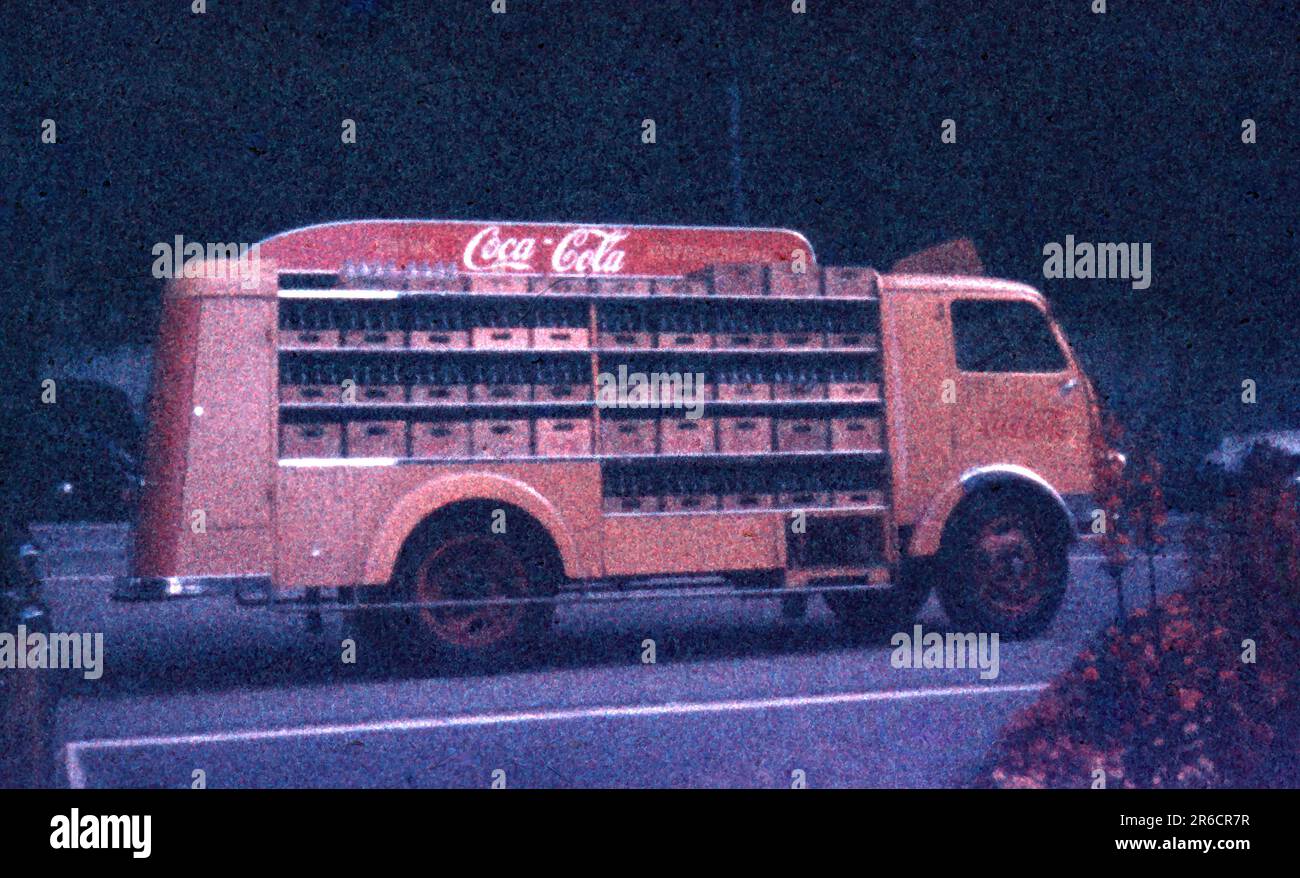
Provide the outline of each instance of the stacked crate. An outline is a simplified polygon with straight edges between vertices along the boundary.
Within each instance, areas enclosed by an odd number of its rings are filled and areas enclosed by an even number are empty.
[[[294,298],[281,301],[281,454],[285,457],[411,458],[427,461],[600,458],[606,470],[626,460],[644,468],[606,481],[606,511],[637,514],[823,508],[881,508],[889,499],[884,465],[863,476],[864,461],[883,460],[885,447],[875,274],[867,268],[796,272],[790,264],[721,266],[684,278],[561,277],[506,275],[458,276],[404,289],[396,298]],[[596,408],[594,375],[621,365],[648,373],[706,376],[701,397],[654,399],[650,410]],[[836,460],[848,460],[857,476],[825,475]],[[703,418],[689,406],[706,399]]]

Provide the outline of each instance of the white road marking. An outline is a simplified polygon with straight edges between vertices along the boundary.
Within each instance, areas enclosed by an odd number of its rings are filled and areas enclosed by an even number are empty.
[[[85,789],[85,779],[84,770],[81,762],[79,749],[74,750],[70,743],[65,749],[65,769],[70,789]]]
[[[646,717],[736,712],[978,695],[1040,692],[1050,684],[1038,683],[948,687],[925,689],[875,691],[753,699],[693,702],[671,702],[654,705],[612,705],[577,708],[433,717],[365,723],[316,725],[181,735],[75,741],[65,744],[65,762],[69,785],[73,788],[84,788],[85,777],[80,755],[85,751],[131,749],[288,739],[292,738],[489,726],[536,722],[553,722],[620,717]]]
[[[1173,561],[1180,561],[1185,560],[1188,556],[1184,553],[1163,553],[1156,556],[1155,560],[1160,561],[1164,560]],[[1074,554],[1070,556],[1070,560],[1097,561],[1102,561],[1107,560],[1105,555],[1088,555]],[[1141,559],[1133,558],[1134,562]]]

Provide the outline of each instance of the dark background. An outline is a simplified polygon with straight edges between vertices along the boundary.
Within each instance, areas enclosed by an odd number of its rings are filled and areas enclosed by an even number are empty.
[[[960,235],[974,238],[990,273],[1029,282],[1045,290],[1087,368],[1126,422],[1160,427],[1170,463],[1187,465],[1225,433],[1300,425],[1295,272],[1297,35],[1300,10],[1290,3],[1108,2],[1104,16],[1090,12],[1091,0],[1007,5],[946,2],[855,3],[808,0],[808,14],[792,15],[789,0],[722,2],[509,2],[506,15],[492,15],[489,0],[264,2],[209,0],[206,15],[192,15],[188,3],[6,3],[0,13],[4,135],[0,227],[7,366],[32,371],[40,349],[151,340],[161,283],[150,276],[153,244],[174,239],[252,242],[293,226],[346,218],[409,217],[784,226],[807,233],[823,263],[889,264],[914,250]],[[1154,268],[1151,288],[1133,291],[1129,281],[1042,279],[1042,247],[1071,233],[1080,241],[1151,242]],[[739,91],[740,193],[733,188],[732,87]],[[39,142],[43,118],[57,121],[58,144]],[[357,144],[340,143],[342,119],[357,120]],[[1241,381],[1258,382],[1259,403],[1241,404]],[[957,144],[939,142],[944,118],[957,121]],[[657,144],[640,142],[643,118],[657,121]],[[1258,143],[1241,143],[1242,119],[1256,121]]]

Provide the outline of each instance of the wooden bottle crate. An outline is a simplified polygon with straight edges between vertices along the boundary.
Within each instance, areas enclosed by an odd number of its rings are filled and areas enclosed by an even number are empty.
[[[418,327],[411,330],[409,338],[409,346],[413,349],[438,351],[443,350],[462,350],[470,348],[470,332],[463,328],[437,327]]]
[[[470,424],[463,421],[447,420],[445,421],[415,421],[411,423],[412,456],[419,458],[462,458],[470,456]]]
[[[662,494],[659,499],[660,509],[664,512],[701,512],[714,510],[718,509],[718,496],[710,493],[684,493],[680,494]]]
[[[534,423],[535,447],[537,456],[555,456],[568,457],[587,456],[592,453],[592,432],[590,419],[586,416],[579,418],[537,418]]]
[[[714,348],[724,350],[753,350],[757,351],[771,349],[773,342],[773,337],[770,333],[761,331],[752,332],[748,331],[738,331],[736,332],[727,332],[715,333],[712,338]]]
[[[827,394],[826,384],[814,377],[806,377],[793,380],[781,380],[773,383],[773,398],[782,401],[804,401],[825,399]]]
[[[715,266],[712,271],[713,291],[716,296],[759,296],[768,295],[766,266],[759,264],[727,264]]]
[[[623,454],[654,454],[656,447],[656,421],[649,419],[607,418],[601,421],[601,453],[614,455]]]
[[[649,279],[610,277],[599,277],[592,279],[591,289],[595,295],[606,296],[647,296],[652,294],[652,283]]]
[[[885,491],[878,489],[860,488],[834,491],[832,501],[835,507],[880,507],[885,505]]]
[[[772,450],[772,420],[766,417],[719,417],[718,422],[718,447],[720,452],[731,454],[756,454],[767,453]]]
[[[280,457],[285,458],[323,458],[338,457],[341,453],[341,425],[335,424],[304,423],[306,424],[281,424]]]
[[[791,271],[787,264],[770,266],[768,279],[770,294],[775,297],[808,297],[820,295],[820,274],[814,270],[797,273]]]
[[[719,503],[721,509],[743,511],[772,508],[775,504],[775,498],[772,493],[752,491],[741,491],[737,492],[720,494]]]
[[[865,402],[876,401],[880,400],[880,388],[878,382],[870,381],[846,380],[833,378],[828,384],[828,398],[837,401],[860,401]]]
[[[765,380],[746,380],[729,375],[720,376],[715,386],[716,399],[720,401],[763,401],[772,399],[772,385]]]
[[[832,450],[880,450],[882,446],[882,431],[880,419],[872,417],[837,417],[832,420],[831,444]]]
[[[323,349],[336,348],[340,345],[341,334],[338,330],[332,329],[317,330],[313,329],[303,330],[290,330],[280,329],[278,335],[278,345],[283,348]]]
[[[654,294],[662,296],[691,297],[708,296],[708,286],[703,280],[697,279],[682,278],[678,279],[658,280],[654,282]]]
[[[592,399],[592,386],[590,382],[542,382],[534,385],[534,400],[538,402],[554,402],[558,403],[586,401]]]
[[[491,327],[477,326],[470,330],[471,347],[477,349],[514,350],[526,350],[530,344],[530,331],[528,327],[520,325],[518,326],[495,326]]]
[[[406,443],[405,422],[396,420],[364,420],[347,423],[347,453],[349,457],[406,457]]]
[[[473,421],[471,431],[473,456],[490,458],[511,457],[528,457],[531,452],[530,422],[526,419],[481,419]]]
[[[411,386],[411,402],[434,405],[450,405],[469,401],[469,385],[464,383],[447,384],[441,383],[425,383],[417,382]]]
[[[606,495],[603,499],[603,508],[605,513],[651,513],[659,511],[659,497],[654,495]]]
[[[813,489],[799,489],[795,490],[783,491],[778,495],[777,503],[781,508],[802,509],[816,509],[827,508],[831,506],[832,500],[830,493]]]
[[[701,331],[693,331],[689,329],[675,330],[661,330],[656,333],[655,344],[659,349],[679,350],[706,350],[712,347],[712,338],[709,333]]]
[[[875,295],[875,272],[869,268],[837,266],[822,268],[823,288],[824,294],[829,297],[863,297]]]
[[[589,348],[589,330],[585,327],[563,326],[547,326],[532,328],[532,348],[539,350],[583,350]]]
[[[531,399],[531,384],[520,381],[508,382],[480,382],[473,384],[470,393],[470,400],[476,402],[525,402]]]
[[[790,419],[783,418],[776,421],[776,445],[779,452],[815,452],[828,450],[829,442],[829,424],[825,420],[816,418]]]
[[[533,294],[544,295],[567,295],[580,296],[590,294],[594,286],[590,278],[584,278],[539,276],[532,279],[530,290]]]
[[[803,329],[795,329],[793,330],[774,332],[772,338],[772,344],[776,349],[789,351],[822,349],[825,345],[825,335],[818,331]]]
[[[343,345],[347,347],[380,350],[406,347],[406,336],[404,331],[389,329],[348,329],[343,334]]]
[[[850,330],[852,331],[836,331],[827,333],[827,346],[831,348],[848,349],[877,350],[879,345],[878,336],[872,332]]]
[[[342,390],[340,386],[332,383],[313,383],[281,383],[279,387],[279,398],[281,402],[290,403],[342,403]]]
[[[356,402],[363,404],[388,404],[406,402],[405,386],[400,384],[361,384],[356,387]]]
[[[708,418],[690,419],[683,417],[664,417],[659,420],[659,454],[702,454],[714,452],[716,448],[716,437],[715,422]]]

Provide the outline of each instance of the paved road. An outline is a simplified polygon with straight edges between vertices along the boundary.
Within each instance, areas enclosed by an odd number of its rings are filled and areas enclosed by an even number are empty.
[[[1113,613],[1114,593],[1087,546],[1075,553],[1068,598],[1050,632],[1033,642],[1001,644],[999,677],[984,681],[976,669],[894,669],[888,642],[857,643],[842,634],[818,600],[802,622],[783,621],[775,601],[694,601],[563,609],[547,654],[499,672],[445,676],[411,659],[392,666],[362,648],[355,666],[342,663],[343,620],[327,617],[323,632],[311,633],[299,617],[212,600],[156,605],[114,605],[107,600],[108,577],[123,569],[124,528],[83,526],[41,529],[50,602],[60,630],[104,633],[106,660],[101,680],[73,679],[56,723],[70,784],[93,787],[184,787],[200,769],[209,787],[491,786],[495,778],[510,787],[599,786],[786,787],[800,771],[808,786],[942,787],[962,784],[972,776],[1011,714],[1035,700],[1043,684],[1071,661],[1084,639]],[[1177,547],[1157,567],[1162,591],[1186,580]],[[944,626],[942,611],[932,601],[919,620],[927,630]],[[1131,604],[1145,597],[1145,582],[1136,578],[1126,588]],[[657,663],[642,663],[642,642],[656,640]]]

